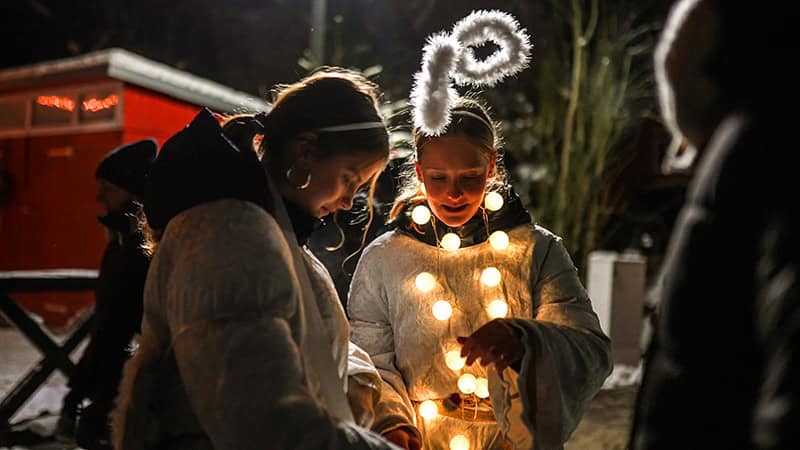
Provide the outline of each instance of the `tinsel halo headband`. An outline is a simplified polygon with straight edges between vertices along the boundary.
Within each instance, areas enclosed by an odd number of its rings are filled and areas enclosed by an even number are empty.
[[[451,110],[460,97],[452,84],[478,86],[493,86],[506,77],[514,75],[529,65],[531,45],[529,36],[512,15],[498,10],[479,10],[472,13],[455,24],[451,33],[442,32],[429,37],[423,50],[422,69],[414,77],[414,84],[410,96],[410,102],[413,109],[414,126],[419,128],[425,135],[438,136],[444,132],[451,119]],[[488,41],[495,43],[500,49],[481,62],[476,59],[470,47],[482,45]]]

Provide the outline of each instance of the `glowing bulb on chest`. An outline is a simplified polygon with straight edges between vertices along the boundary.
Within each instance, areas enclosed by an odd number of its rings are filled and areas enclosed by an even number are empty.
[[[486,194],[485,201],[485,207],[490,211],[497,211],[503,207],[504,202],[503,198],[499,193],[495,192],[490,192]]]
[[[480,398],[489,398],[488,382],[487,378],[480,377],[476,379],[475,394],[477,396]]]
[[[452,307],[449,302],[442,300],[438,300],[432,307],[432,313],[434,317],[438,320],[443,321],[449,319],[452,314]]]
[[[458,350],[453,350],[446,353],[445,357],[445,361],[448,368],[454,371],[460,370],[464,367],[466,359],[461,357],[461,352]]]
[[[446,233],[442,238],[440,244],[442,248],[448,251],[454,251],[459,249],[461,244],[461,240],[459,236],[454,233]]]
[[[429,222],[431,217],[431,212],[426,206],[422,205],[418,205],[412,209],[412,219],[415,223],[419,225],[423,225]]]
[[[438,405],[434,401],[430,400],[426,400],[419,405],[418,410],[420,414],[424,419],[429,420],[434,418],[438,416]]]
[[[431,273],[427,272],[423,272],[418,274],[415,280],[415,284],[418,289],[423,292],[429,292],[434,289],[436,284],[435,277]]]
[[[504,250],[509,246],[509,238],[508,234],[503,231],[495,231],[489,236],[489,240],[490,244],[494,249],[499,251]]]
[[[504,301],[500,299],[496,299],[488,304],[487,309],[488,314],[491,319],[499,318],[503,318],[507,316],[508,312],[508,304]]]
[[[494,287],[501,283],[501,273],[497,268],[493,267],[489,267],[484,269],[481,275],[480,279],[483,284],[489,287]]]
[[[450,450],[469,450],[470,446],[470,443],[468,438],[462,435],[457,435],[451,439],[450,444]]]
[[[457,384],[460,391],[465,394],[471,394],[475,392],[476,386],[476,377],[471,374],[462,374],[459,378]]]

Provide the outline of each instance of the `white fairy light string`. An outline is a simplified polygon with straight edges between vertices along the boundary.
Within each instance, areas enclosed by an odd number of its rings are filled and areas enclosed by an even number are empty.
[[[444,321],[450,318],[452,314],[452,306],[448,302],[443,300],[440,300],[433,304],[432,313],[437,320]]]
[[[438,416],[438,406],[435,401],[430,400],[426,400],[419,405],[418,410],[421,416],[425,419],[429,420],[434,418]]]
[[[468,450],[470,447],[470,443],[468,438],[462,435],[456,435],[451,439],[450,444],[450,450]]]
[[[461,244],[461,238],[456,234],[451,232],[444,235],[441,239],[440,244],[442,248],[448,251],[454,251],[459,249]]]
[[[512,15],[496,10],[481,10],[472,13],[454,25],[452,32],[435,34],[429,37],[423,50],[422,68],[414,77],[414,85],[410,95],[414,125],[428,136],[438,136],[445,132],[451,120],[451,111],[460,97],[453,84],[461,86],[493,86],[505,78],[519,72],[529,65],[531,45],[529,36]],[[490,397],[488,379],[463,372],[466,361],[459,349],[449,348],[443,355],[446,366],[458,375],[457,384],[458,391],[475,399],[475,403]],[[419,291],[426,295],[441,295],[440,289],[448,283],[440,283],[431,272],[420,272],[413,281]],[[437,321],[450,321],[459,306],[439,297],[431,306],[430,312]],[[461,236],[449,231],[440,238],[435,235],[440,251],[457,255],[462,248]],[[503,282],[503,277],[498,267],[490,266],[482,268],[479,278],[481,284],[492,291]],[[491,301],[485,306],[487,317],[491,319],[506,317],[509,313],[509,305],[503,298],[491,297]],[[488,235],[487,242],[496,253],[506,251],[511,244],[507,232],[497,230]],[[436,221],[427,205],[416,205],[411,212],[411,219],[418,227]],[[501,210],[505,203],[502,195],[496,192],[487,192],[483,202],[484,214]],[[439,407],[436,401],[426,400],[417,405],[419,414],[426,421],[436,420],[439,414]],[[500,48],[482,62],[476,59],[471,47],[480,46],[491,41]],[[451,450],[470,450],[470,440],[461,434],[455,434],[449,442]],[[425,196],[424,184],[419,188]]]
[[[412,219],[415,223],[419,225],[423,225],[429,222],[431,218],[431,213],[428,207],[424,205],[418,205],[412,209]]]

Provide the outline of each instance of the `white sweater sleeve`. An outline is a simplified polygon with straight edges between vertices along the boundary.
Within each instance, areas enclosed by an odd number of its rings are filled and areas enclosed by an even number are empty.
[[[368,353],[378,370],[383,381],[380,398],[376,408],[373,430],[383,434],[398,428],[406,427],[417,433],[414,410],[402,375],[395,364],[394,340],[383,276],[380,271],[386,261],[380,261],[380,246],[370,245],[362,254],[352,280],[348,301],[352,341]]]
[[[253,449],[266,447],[288,449],[393,448],[377,436],[351,424],[339,423],[328,414],[307,384],[299,349],[303,330],[298,330],[293,316],[298,312],[298,284],[291,265],[288,244],[274,219],[263,211],[248,205],[227,211],[223,218],[198,217],[197,228],[212,226],[218,231],[214,239],[189,239],[170,249],[165,241],[159,251],[175,250],[161,290],[167,292],[164,315],[172,338],[171,347],[192,411],[216,449]]]

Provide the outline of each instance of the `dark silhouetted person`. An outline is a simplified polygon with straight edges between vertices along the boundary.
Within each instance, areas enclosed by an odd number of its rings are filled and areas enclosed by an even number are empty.
[[[146,175],[156,155],[157,145],[154,140],[147,139],[125,145],[110,152],[99,164],[96,171],[98,187],[96,200],[104,207],[106,213],[98,219],[106,229],[109,242],[103,256],[97,284],[94,323],[89,343],[79,362],[75,373],[69,380],[70,391],[64,399],[56,433],[59,440],[70,441],[75,439],[80,446],[89,450],[109,448],[109,415],[121,381],[123,365],[129,357],[129,347],[135,333],[139,332],[142,315],[143,292],[149,261],[141,247],[142,239],[137,223],[141,206],[139,200],[143,193]],[[91,403],[82,408],[86,399]]]
[[[684,206],[678,220],[663,269],[655,336],[647,357],[642,387],[637,404],[630,446],[632,450],[690,449],[759,449],[800,448],[797,408],[800,372],[795,354],[800,347],[800,302],[798,296],[797,200],[792,197],[792,126],[778,103],[788,103],[788,37],[795,14],[762,3],[691,0],[676,2],[656,51],[656,73],[663,116],[675,135],[689,146],[685,154],[671,159],[685,165],[695,153],[699,158]]]

